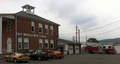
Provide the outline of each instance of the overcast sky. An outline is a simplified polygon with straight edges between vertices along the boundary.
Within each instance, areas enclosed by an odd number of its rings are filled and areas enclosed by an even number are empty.
[[[61,25],[60,27],[59,25],[59,38],[68,39],[72,39],[73,36],[76,36],[75,31],[76,33],[75,26],[77,25],[80,30],[81,34],[81,42],[85,42],[86,38],[85,38],[87,34],[88,38],[94,37],[92,38],[97,38],[99,40],[112,38],[116,38],[120,37],[120,28],[119,30],[120,24],[120,1],[118,0],[0,0],[0,13],[14,13],[18,12],[22,10],[21,6],[28,4],[35,7],[35,14],[52,21],[57,23]],[[96,35],[98,36],[95,36]]]

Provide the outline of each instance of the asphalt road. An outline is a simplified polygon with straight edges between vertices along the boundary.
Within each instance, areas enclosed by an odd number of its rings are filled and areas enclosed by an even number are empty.
[[[26,63],[27,62],[21,62],[17,63],[9,62],[5,62],[5,59],[0,59],[0,64],[120,64],[120,54],[78,54],[74,55],[66,55],[64,58],[60,59],[54,59],[56,60],[52,59],[47,60],[49,61],[44,60],[40,61],[36,60],[30,60]]]

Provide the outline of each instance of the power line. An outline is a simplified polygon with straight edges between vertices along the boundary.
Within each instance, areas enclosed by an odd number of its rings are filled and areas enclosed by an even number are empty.
[[[114,24],[118,22],[120,22],[120,20],[118,21],[114,22],[103,26],[92,29],[80,32],[82,33],[91,31],[102,28],[110,25]]]
[[[88,36],[90,37],[94,37],[102,35],[110,32],[114,31],[118,29],[120,29],[120,27],[117,28],[112,30],[99,34],[92,36]]]

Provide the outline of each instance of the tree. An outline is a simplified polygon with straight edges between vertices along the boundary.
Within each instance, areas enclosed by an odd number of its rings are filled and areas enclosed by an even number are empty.
[[[99,41],[95,38],[90,38],[86,41],[89,42],[99,43]]]

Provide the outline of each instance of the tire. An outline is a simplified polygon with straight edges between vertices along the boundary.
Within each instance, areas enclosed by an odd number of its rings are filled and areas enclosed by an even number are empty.
[[[49,58],[45,59],[48,60],[48,59]]]
[[[94,52],[91,50],[88,52],[91,54]]]
[[[53,59],[57,59],[57,57],[55,56],[53,56]]]
[[[8,60],[9,59],[5,58],[6,62],[8,62]]]
[[[59,57],[59,59],[62,59],[62,57]]]
[[[24,61],[27,62],[29,61]]]
[[[110,54],[109,53],[108,49],[107,51],[105,51],[106,54]]]
[[[40,57],[38,57],[39,62],[42,58]]]
[[[17,59],[15,57],[14,62],[15,63],[17,63]]]

